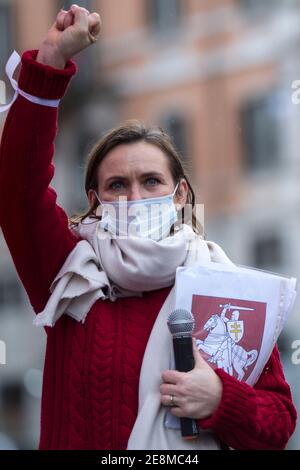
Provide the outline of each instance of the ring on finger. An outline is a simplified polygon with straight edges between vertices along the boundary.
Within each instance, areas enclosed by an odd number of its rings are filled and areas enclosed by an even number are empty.
[[[175,399],[174,395],[170,394],[169,397],[169,406],[176,406],[175,403]]]

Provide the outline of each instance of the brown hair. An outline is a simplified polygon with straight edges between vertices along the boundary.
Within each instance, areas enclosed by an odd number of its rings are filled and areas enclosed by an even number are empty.
[[[143,141],[153,145],[161,149],[168,159],[169,166],[172,176],[175,185],[183,179],[187,181],[188,191],[186,204],[190,204],[192,208],[191,220],[184,220],[184,207],[182,210],[182,219],[186,223],[191,222],[194,231],[199,234],[203,235],[203,230],[195,215],[195,195],[193,189],[185,172],[178,153],[170,138],[161,127],[148,127],[140,121],[135,120],[131,120],[118,127],[111,129],[97,142],[89,153],[86,166],[85,185],[86,195],[91,189],[97,191],[98,186],[97,175],[97,170],[100,164],[111,150],[121,144],[129,144]],[[101,218],[95,215],[95,211],[99,203],[95,198],[94,204],[84,213],[70,218],[71,225],[76,225],[89,216]]]

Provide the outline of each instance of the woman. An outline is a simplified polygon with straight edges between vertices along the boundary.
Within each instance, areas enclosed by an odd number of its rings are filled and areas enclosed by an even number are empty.
[[[90,209],[70,227],[65,213],[56,203],[56,194],[49,185],[54,173],[52,162],[57,122],[56,101],[62,98],[77,67],[70,59],[78,52],[96,41],[100,31],[100,16],[75,5],[68,11],[61,11],[38,51],[30,51],[23,54],[19,83],[19,95],[9,112],[2,137],[0,177],[0,223],[19,274],[38,317],[36,323],[46,326],[47,342],[43,387],[40,449],[62,449],[191,448],[187,442],[180,444],[180,432],[174,431],[170,441],[161,418],[167,408],[175,416],[196,419],[202,434],[199,448],[219,449],[221,440],[226,446],[238,449],[283,449],[295,427],[296,414],[288,385],[285,380],[276,347],[254,388],[238,381],[219,369],[213,371],[194,347],[195,368],[187,374],[163,368],[163,360],[158,356],[153,334],[158,334],[160,313],[169,311],[171,290],[177,266],[188,264],[187,244],[195,243],[212,260],[230,262],[220,248],[196,235],[196,223],[187,233],[188,241],[183,239],[180,225],[173,244],[168,242],[178,213],[186,202],[193,202],[193,193],[172,145],[164,133],[156,129],[146,129],[138,123],[127,124],[108,133],[92,150],[87,170],[86,187]],[[165,225],[154,221],[158,236],[152,240],[146,236],[111,240],[111,234],[119,235],[122,203],[118,204],[119,195],[126,197],[132,206],[164,200],[170,222]],[[148,418],[160,434],[161,441],[153,443]],[[149,397],[145,375],[150,377],[151,401]],[[108,209],[110,201],[118,213],[112,215]],[[146,432],[140,433],[142,421]],[[140,435],[146,433],[146,439],[141,440]]]

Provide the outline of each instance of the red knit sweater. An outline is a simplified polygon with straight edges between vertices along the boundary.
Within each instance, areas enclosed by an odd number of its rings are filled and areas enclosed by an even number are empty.
[[[128,438],[137,414],[138,404],[138,383],[141,364],[147,341],[158,312],[168,293],[168,288],[149,293],[140,298],[122,298],[113,303],[99,300],[94,304],[84,324],[79,323],[64,314],[53,328],[46,329],[47,344],[43,384],[40,449],[126,449]],[[68,228],[67,216],[56,203],[56,193],[48,186],[54,174],[52,162],[57,124],[57,109],[35,104],[19,96],[9,112],[3,132],[0,159],[0,222],[7,243],[20,277],[36,312],[43,310],[49,296],[49,286],[70,252],[78,241]],[[203,428],[211,428],[224,443],[236,449],[283,449],[295,427],[296,414],[292,401],[289,387],[285,381],[277,349],[275,349],[260,379],[254,388],[239,382],[221,370],[216,370],[223,383],[222,401],[214,415],[199,422]],[[64,70],[58,70],[35,62],[36,50],[23,54],[19,83],[20,88],[30,94],[44,98],[57,99],[62,97],[76,68],[75,63],[69,62]]]

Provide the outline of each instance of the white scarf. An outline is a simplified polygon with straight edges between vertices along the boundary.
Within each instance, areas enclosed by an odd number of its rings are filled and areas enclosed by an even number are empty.
[[[33,323],[40,326],[53,326],[61,315],[67,314],[76,320],[83,322],[92,305],[99,299],[115,301],[117,297],[142,296],[142,291],[150,291],[174,285],[177,266],[189,266],[209,261],[232,264],[230,260],[219,246],[212,242],[208,242],[194,233],[190,227],[183,225],[179,232],[158,242],[153,240],[134,237],[126,239],[113,239],[101,229],[97,219],[88,218],[74,229],[81,239],[69,255],[50,288],[51,295],[43,312],[39,313]],[[164,423],[167,408],[161,407],[159,388],[163,371],[170,368],[173,360],[172,339],[167,327],[167,317],[175,306],[175,293],[173,287],[158,315],[147,344],[141,370],[139,388],[139,409],[137,418],[128,443],[128,449],[167,450],[175,449],[186,450],[219,449],[219,444],[212,434],[206,431],[201,433],[198,439],[190,441],[182,439],[179,429],[168,429]]]
[[[115,301],[117,297],[142,296],[142,291],[150,291],[174,285],[176,268],[180,266],[188,266],[201,261],[207,261],[214,257],[217,262],[227,256],[217,245],[205,241],[194,233],[192,229],[186,225],[177,233],[158,242],[153,240],[134,237],[123,239],[118,238],[114,239],[108,234],[102,230],[98,220],[94,218],[88,218],[72,230],[82,239],[71,252],[50,287],[51,295],[43,311],[36,316],[34,324],[38,326],[53,326],[62,314],[66,313],[76,320],[83,322],[92,305],[99,299]]]

